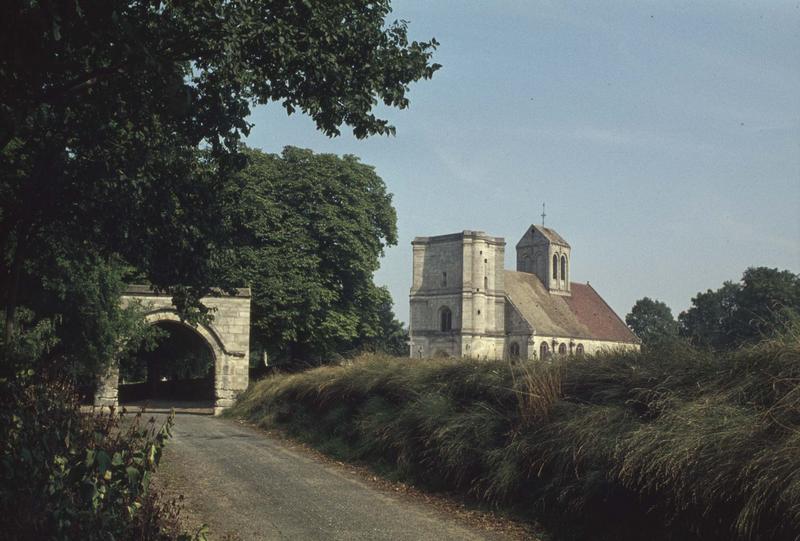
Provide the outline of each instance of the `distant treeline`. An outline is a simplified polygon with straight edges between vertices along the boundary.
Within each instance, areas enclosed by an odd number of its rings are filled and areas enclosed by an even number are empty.
[[[719,289],[700,292],[692,299],[692,306],[680,314],[676,322],[669,307],[663,302],[645,297],[637,301],[625,321],[642,340],[645,347],[657,347],[684,340],[696,346],[718,350],[735,348],[745,344],[752,344],[784,331],[800,318],[800,276],[790,271],[764,267],[752,267],[745,270],[739,282],[726,281]]]

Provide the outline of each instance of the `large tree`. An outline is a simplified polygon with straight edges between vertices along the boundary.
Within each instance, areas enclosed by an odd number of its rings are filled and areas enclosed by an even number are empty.
[[[669,343],[678,337],[678,325],[673,316],[671,310],[664,302],[644,297],[636,302],[625,319],[626,323],[647,347],[655,347]]]
[[[438,66],[429,61],[437,42],[408,42],[405,22],[386,24],[389,0],[204,1],[96,0],[55,1],[10,0],[0,5],[0,279],[5,319],[4,344],[11,338],[17,305],[34,303],[39,284],[47,283],[48,267],[40,262],[57,246],[135,267],[155,286],[172,292],[178,305],[187,312],[218,278],[216,255],[227,241],[220,225],[228,202],[221,196],[227,178],[242,165],[237,140],[249,130],[247,119],[252,104],[278,101],[289,113],[298,110],[310,115],[325,134],[338,135],[342,123],[352,127],[356,137],[394,132],[391,125],[371,113],[376,103],[405,108],[409,83],[432,75]]]
[[[696,345],[718,349],[725,349],[757,341],[785,328],[791,322],[800,318],[800,276],[790,271],[764,267],[751,267],[746,270],[738,283],[726,282],[718,289],[699,293],[692,300],[692,307],[679,315],[680,331]]]
[[[256,345],[275,355],[304,360],[314,360],[338,351],[348,350],[368,343],[380,345],[382,337],[396,332],[389,293],[373,284],[373,273],[377,270],[384,247],[396,243],[396,214],[384,184],[372,167],[361,163],[356,157],[314,153],[309,150],[288,147],[278,156],[255,150],[245,150],[248,164],[230,187],[239,194],[238,204],[229,212],[229,228],[236,233],[234,249],[230,252],[228,280],[248,283],[253,291],[252,337]]]

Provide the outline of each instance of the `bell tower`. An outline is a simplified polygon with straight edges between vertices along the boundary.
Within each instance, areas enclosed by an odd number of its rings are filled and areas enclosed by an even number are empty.
[[[410,320],[409,331],[412,357],[432,357],[444,355],[459,357],[494,358],[502,357],[505,339],[505,307],[504,264],[505,242],[503,238],[490,236],[483,232],[466,230],[460,233],[427,237],[416,237],[413,242],[413,279],[410,294]]]
[[[559,234],[552,229],[543,226],[531,225],[516,246],[517,260],[516,268],[518,272],[536,274],[550,293],[569,296],[571,295],[570,277],[571,247]]]

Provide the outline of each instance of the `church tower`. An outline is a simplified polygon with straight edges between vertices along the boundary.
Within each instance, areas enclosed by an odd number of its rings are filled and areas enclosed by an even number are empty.
[[[517,271],[534,274],[538,277],[551,294],[571,296],[570,275],[570,245],[557,233],[553,230],[543,226],[531,225],[516,246],[517,260]]]
[[[505,336],[504,239],[487,235],[481,231],[464,231],[460,233],[428,237],[416,237],[413,242],[413,281],[410,293],[410,337],[412,357],[448,356],[482,358],[502,358]]]

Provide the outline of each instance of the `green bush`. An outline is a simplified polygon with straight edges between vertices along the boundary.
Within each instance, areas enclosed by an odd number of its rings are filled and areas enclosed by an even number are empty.
[[[366,356],[338,367],[328,366],[297,374],[272,376],[253,384],[231,413],[270,427],[278,426],[342,459],[368,462],[388,475],[432,489],[457,490],[488,503],[519,512],[546,525],[558,539],[659,540],[800,540],[800,336],[797,331],[758,346],[722,354],[698,351],[679,343],[657,350],[609,353],[546,363],[517,363],[455,359],[424,360]]]
[[[74,388],[64,381],[35,379],[31,371],[0,381],[0,528],[5,539],[181,539],[175,518],[177,510],[171,502],[160,502],[149,489],[149,480],[158,463],[172,423],[172,417],[161,427],[156,426],[154,418],[144,424],[138,415],[132,419],[124,419],[118,414],[81,414]]]

